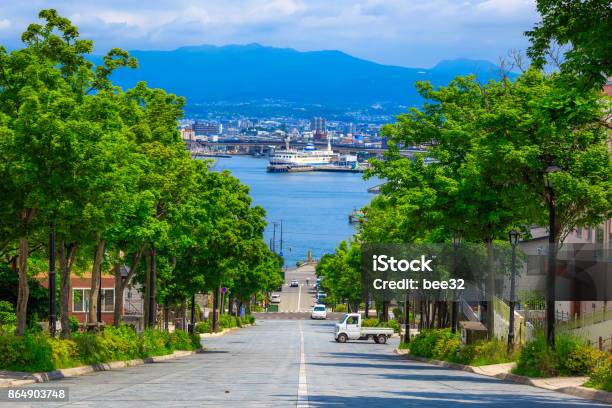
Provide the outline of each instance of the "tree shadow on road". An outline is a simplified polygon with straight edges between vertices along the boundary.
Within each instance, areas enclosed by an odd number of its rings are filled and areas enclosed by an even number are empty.
[[[557,397],[553,395],[524,395],[483,392],[479,393],[451,393],[443,391],[437,392],[405,391],[386,392],[394,396],[378,396],[356,395],[349,396],[327,395],[309,395],[309,405],[313,407],[345,406],[353,408],[358,407],[378,408],[391,407],[448,407],[476,406],[483,407],[518,406],[530,407],[580,407],[607,406],[603,404],[595,404],[591,401],[571,397],[567,398],[562,396]]]

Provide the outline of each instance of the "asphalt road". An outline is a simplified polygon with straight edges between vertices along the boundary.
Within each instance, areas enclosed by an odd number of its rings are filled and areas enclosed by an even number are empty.
[[[281,292],[273,292],[281,294],[281,301],[279,305],[279,311],[296,313],[303,312],[309,312],[315,304],[315,299],[316,291],[315,287],[316,279],[314,265],[305,265],[298,268],[288,269],[285,274],[285,283],[283,284]],[[298,280],[299,287],[290,287],[291,280]]]
[[[593,402],[528,386],[509,383],[483,376],[405,360],[393,354],[397,338],[386,345],[364,342],[335,343],[332,338],[333,321],[258,320],[257,326],[237,330],[221,337],[206,339],[207,352],[175,360],[100,373],[31,386],[43,388],[65,386],[69,388],[71,402],[63,404],[43,404],[47,406],[91,407],[198,407],[203,406],[244,407],[394,407],[460,407],[470,405],[481,407],[594,407]],[[27,407],[25,403],[9,405],[4,403],[0,407]]]

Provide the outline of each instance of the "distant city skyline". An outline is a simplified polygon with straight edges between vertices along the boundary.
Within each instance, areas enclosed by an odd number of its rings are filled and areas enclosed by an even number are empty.
[[[292,48],[302,51],[329,49],[339,50],[357,57],[385,64],[413,67],[430,67],[442,60],[458,58],[484,59],[495,62],[510,49],[525,49],[528,44],[522,33],[530,28],[539,20],[533,0],[479,0],[465,1],[443,0],[339,0],[332,2],[324,0],[235,0],[230,2],[217,0],[200,1],[192,0],[157,1],[147,0],[102,0],[95,2],[69,0],[31,2],[8,1],[0,3],[0,44],[12,48],[20,47],[20,33],[31,23],[36,21],[38,11],[43,8],[55,8],[79,27],[83,37],[95,40],[97,54],[113,47],[120,47],[130,50],[169,50],[190,45],[210,44],[215,45],[258,43],[269,46]]]

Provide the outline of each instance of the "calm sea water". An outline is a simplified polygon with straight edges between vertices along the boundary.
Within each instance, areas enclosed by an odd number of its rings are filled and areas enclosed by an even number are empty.
[[[350,238],[354,232],[354,226],[348,223],[348,216],[355,209],[359,209],[370,201],[373,197],[366,189],[381,183],[375,179],[364,181],[361,174],[316,172],[294,173],[266,173],[267,159],[244,156],[235,156],[231,158],[218,158],[213,170],[230,170],[234,176],[250,187],[254,203],[266,209],[268,226],[265,232],[266,242],[270,242],[273,234],[273,222],[283,222],[283,255],[287,266],[295,265],[296,261],[306,259],[308,250],[312,250],[314,258],[320,258],[323,254],[332,252],[340,241]],[[276,230],[276,251],[280,253],[280,223]]]

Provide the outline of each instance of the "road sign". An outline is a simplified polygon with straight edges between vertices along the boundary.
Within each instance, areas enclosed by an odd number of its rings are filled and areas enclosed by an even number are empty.
[[[221,291],[224,295],[227,291],[227,287],[222,287],[221,290]]]

